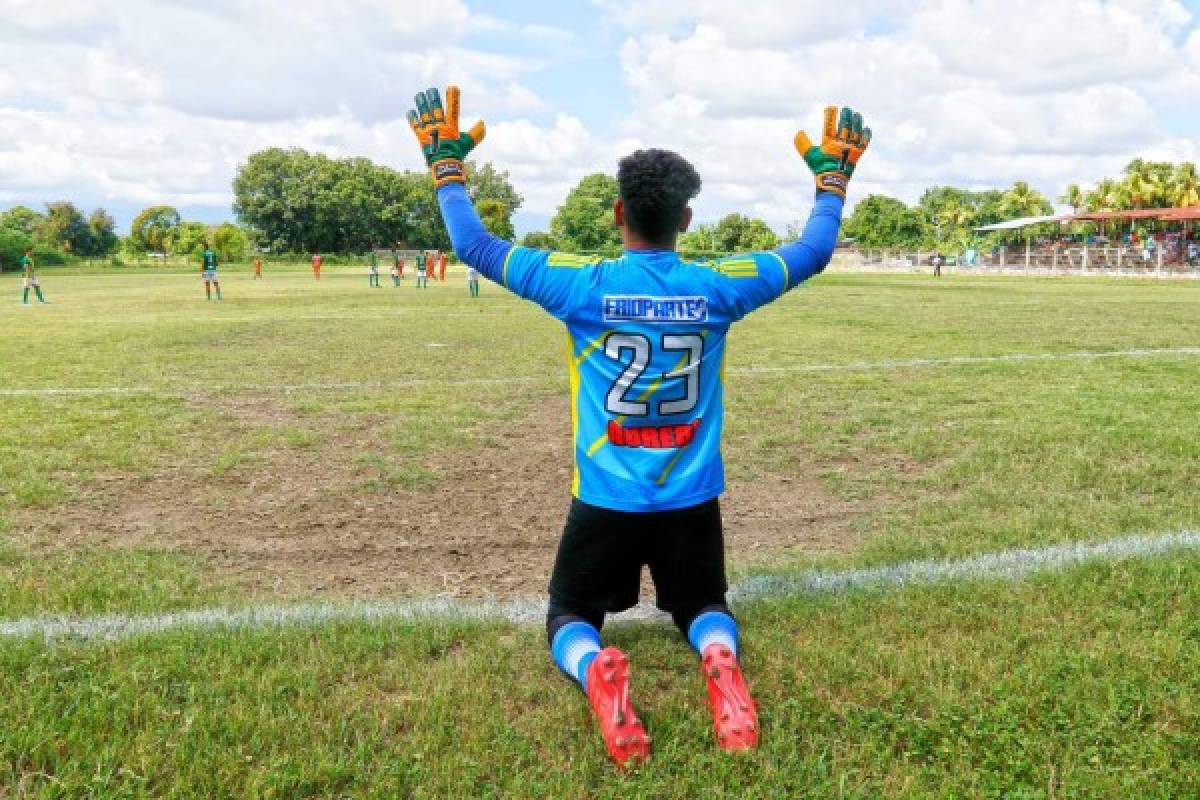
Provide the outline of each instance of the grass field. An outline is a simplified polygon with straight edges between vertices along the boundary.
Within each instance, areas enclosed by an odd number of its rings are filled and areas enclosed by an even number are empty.
[[[551,667],[538,626],[442,619],[235,630],[190,629],[109,641],[0,638],[0,797],[1200,797],[1200,552],[1159,557],[1092,563],[1016,581],[980,580],[780,597],[740,605],[748,677],[763,706],[763,747],[749,757],[729,758],[714,747],[697,663],[673,630],[655,622],[613,625],[610,640],[631,652],[635,699],[656,743],[651,763],[626,776],[612,770],[581,695]],[[130,614],[293,600],[487,595],[538,598],[566,497],[566,375],[559,324],[491,285],[473,302],[458,272],[443,286],[369,289],[362,270],[330,270],[317,285],[300,265],[253,283],[245,270],[224,273],[225,301],[206,303],[196,276],[44,273],[49,306],[20,307],[16,277],[0,281],[0,616]],[[1188,283],[1067,279],[828,275],[745,320],[731,338],[727,433],[732,576],[860,567],[1200,528],[1200,352],[1200,286]],[[471,529],[507,527],[510,539],[471,538]],[[758,542],[753,530],[783,521],[788,529]],[[459,533],[446,553],[438,520]]]

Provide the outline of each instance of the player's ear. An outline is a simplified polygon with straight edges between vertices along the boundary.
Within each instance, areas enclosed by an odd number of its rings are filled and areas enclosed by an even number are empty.
[[[614,219],[616,227],[621,228],[625,228],[625,210],[623,200],[618,197],[614,202],[613,209]]]
[[[693,211],[690,206],[684,208],[684,210],[679,228],[679,233],[686,232],[692,221],[693,217]]]

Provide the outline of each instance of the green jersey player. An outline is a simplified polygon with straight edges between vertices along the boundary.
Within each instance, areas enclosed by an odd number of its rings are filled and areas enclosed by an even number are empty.
[[[202,273],[205,287],[206,299],[211,300],[214,289],[218,301],[222,300],[221,291],[217,274],[218,256],[207,242],[201,255],[202,265]]]
[[[35,267],[32,248],[27,248],[21,262],[24,275],[23,288],[23,296],[22,305],[29,306],[29,294],[31,287],[35,292],[40,303],[44,304],[48,303],[43,294],[41,289],[40,282],[35,273]]]

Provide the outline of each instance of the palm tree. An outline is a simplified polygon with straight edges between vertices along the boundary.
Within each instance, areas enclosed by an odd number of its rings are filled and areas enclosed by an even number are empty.
[[[1197,173],[1196,163],[1190,162],[1184,162],[1176,167],[1169,188],[1169,202],[1176,207],[1200,206],[1200,177]]]
[[[951,203],[942,208],[937,215],[937,223],[941,226],[953,229],[967,227],[974,221],[976,213],[973,208],[956,203]]]
[[[1132,206],[1131,200],[1126,182],[1105,178],[1098,183],[1095,189],[1086,195],[1086,206],[1089,211],[1103,211],[1107,212],[1125,210]],[[1105,235],[1109,234],[1111,220],[1102,220],[1101,228]]]
[[[1157,207],[1162,201],[1163,196],[1167,193],[1167,188],[1158,175],[1152,172],[1130,174],[1123,182],[1131,205],[1136,209],[1151,208]]]
[[[1023,217],[1036,216],[1047,213],[1052,210],[1049,203],[1041,193],[1031,187],[1024,181],[1018,181],[1002,196],[1001,205],[1010,214]]]
[[[1169,188],[1172,178],[1173,167],[1169,163],[1147,161],[1137,157],[1127,165],[1124,170],[1126,177],[1123,182],[1128,193],[1131,205],[1135,208],[1145,208],[1158,207],[1168,202]]]
[[[1105,178],[1100,181],[1094,189],[1085,195],[1085,206],[1088,211],[1116,211],[1120,203],[1119,183],[1113,179]]]
[[[1072,183],[1067,186],[1064,193],[1057,198],[1059,202],[1071,206],[1073,214],[1078,214],[1081,207],[1085,206],[1085,196],[1083,191],[1078,184]]]
[[[945,206],[937,213],[935,222],[944,241],[948,241],[961,251],[970,240],[969,229],[976,217],[975,209],[957,202],[951,202]]]

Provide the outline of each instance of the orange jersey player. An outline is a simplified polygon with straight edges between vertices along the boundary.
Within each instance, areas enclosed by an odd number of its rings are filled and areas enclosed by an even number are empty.
[[[254,277],[257,280],[262,278],[262,261],[261,257],[256,257],[253,263]]]
[[[312,256],[311,262],[313,274],[315,279],[319,280],[320,278],[322,262],[322,257],[318,252]]]
[[[439,282],[445,282],[446,278],[447,256],[445,252],[439,254],[438,264]]]

